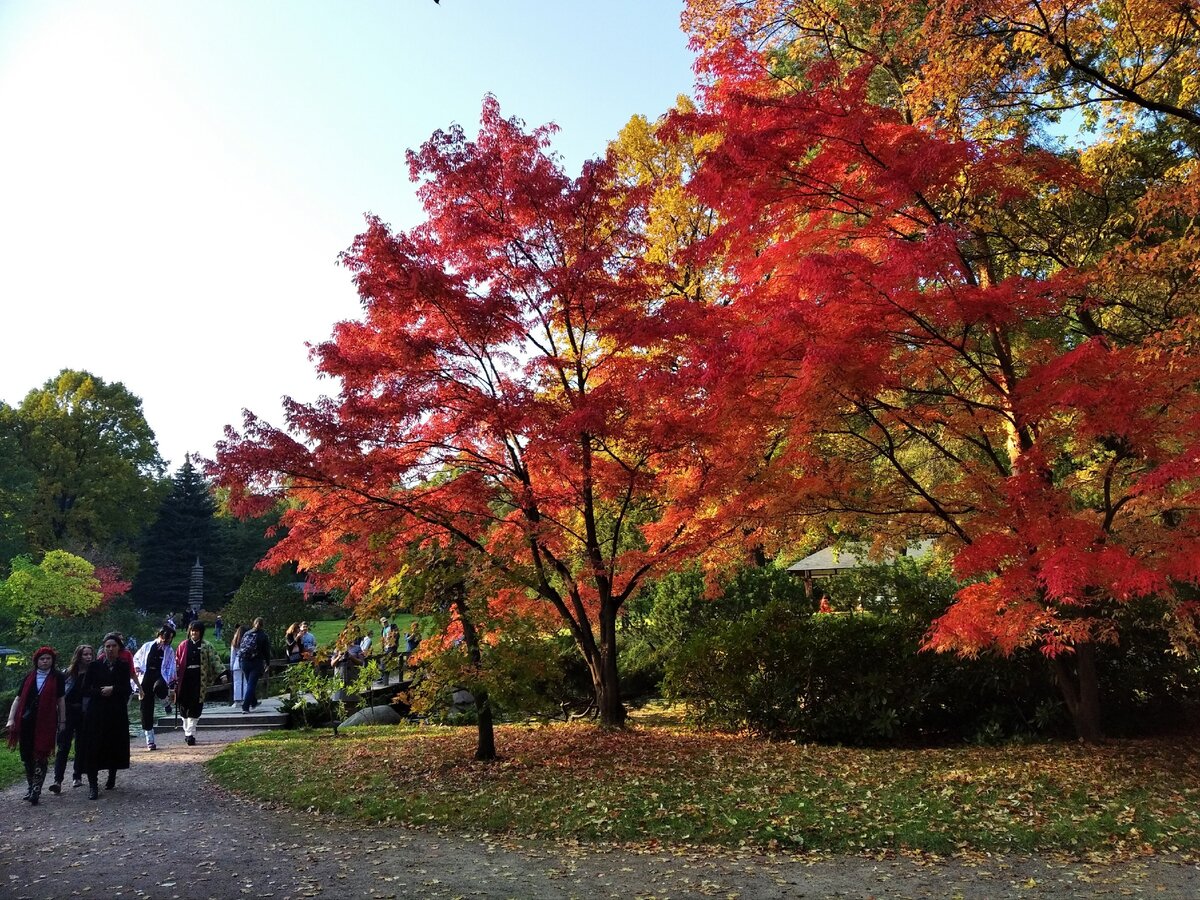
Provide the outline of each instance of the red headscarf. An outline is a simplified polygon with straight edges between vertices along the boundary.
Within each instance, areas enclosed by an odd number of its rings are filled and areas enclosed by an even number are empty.
[[[42,646],[33,655],[34,669],[26,678],[18,695],[16,717],[17,726],[9,731],[8,742],[10,747],[16,746],[19,738],[21,720],[28,704],[37,702],[37,709],[34,739],[34,754],[36,759],[48,759],[54,750],[58,724],[57,713],[58,694],[56,680],[59,676],[55,666],[57,659],[57,652],[49,646]],[[52,657],[52,665],[42,691],[37,692],[37,660],[46,653]]]

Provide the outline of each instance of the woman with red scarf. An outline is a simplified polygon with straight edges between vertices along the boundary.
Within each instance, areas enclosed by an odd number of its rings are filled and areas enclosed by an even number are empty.
[[[8,720],[9,746],[19,745],[20,756],[25,767],[29,790],[23,799],[37,806],[46,774],[49,757],[54,751],[58,732],[65,723],[65,681],[55,666],[57,655],[53,648],[44,645],[33,655],[34,667],[24,680],[10,711]]]

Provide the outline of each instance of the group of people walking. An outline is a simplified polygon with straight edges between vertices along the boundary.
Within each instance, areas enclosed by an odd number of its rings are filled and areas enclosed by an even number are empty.
[[[217,683],[222,670],[217,652],[204,638],[206,627],[202,621],[194,620],[188,625],[187,636],[176,648],[172,648],[176,631],[168,624],[162,626],[155,639],[142,645],[133,658],[134,683],[138,691],[141,722],[148,750],[156,750],[155,725],[155,705],[157,700],[166,700],[173,692],[186,743],[194,746],[197,726],[209,687]]]
[[[40,647],[33,656],[33,666],[21,684],[8,716],[9,745],[18,747],[29,785],[24,800],[38,805],[53,756],[53,780],[48,791],[60,794],[73,745],[73,786],[80,787],[87,778],[89,799],[98,799],[98,772],[107,770],[106,789],[114,789],[118,770],[130,768],[129,700],[136,693],[147,751],[156,750],[156,702],[175,703],[187,745],[194,745],[208,690],[222,678],[221,656],[205,638],[206,624],[197,618],[186,624],[187,637],[175,647],[176,628],[170,617],[154,637],[140,646],[114,631],[104,636],[98,655],[90,644],[78,645],[65,669],[59,670],[57,650],[49,646]],[[259,705],[257,693],[260,677],[270,669],[271,649],[261,616],[248,627],[238,626],[231,639],[230,662],[233,702],[248,713]],[[314,659],[318,642],[306,621],[287,628],[285,639],[288,662]],[[381,620],[382,669],[399,654],[400,630],[384,616]],[[343,648],[330,662],[351,664],[348,655],[361,664],[370,653],[370,631],[364,638],[338,642]],[[405,637],[405,657],[413,652],[420,640],[420,626],[416,621]]]
[[[131,654],[121,633],[105,634],[98,656],[91,644],[78,645],[65,669],[60,670],[57,650],[43,645],[33,654],[33,667],[22,681],[7,718],[9,747],[18,747],[27,778],[26,801],[38,805],[53,756],[54,770],[49,792],[60,794],[73,745],[73,786],[80,787],[87,778],[89,799],[97,799],[99,771],[107,770],[106,789],[114,789],[118,771],[130,767],[129,700],[136,693],[147,750],[156,750],[156,701],[173,702],[179,715],[186,744],[193,745],[209,688],[217,683],[223,671],[219,654],[205,638],[205,623],[196,618],[187,625],[187,637],[174,647],[175,629],[168,620],[153,638]],[[260,617],[247,629],[238,628],[231,651],[235,700],[248,712],[258,705],[257,682],[270,660],[269,643]]]
[[[37,805],[48,773],[49,759],[54,754],[54,779],[49,791],[60,793],[72,744],[75,748],[73,776],[75,786],[81,786],[83,777],[88,779],[89,799],[98,798],[98,773],[107,769],[106,790],[116,787],[116,773],[130,765],[128,702],[132,692],[130,663],[124,657],[122,636],[112,632],[103,639],[99,659],[90,644],[77,647],[65,671],[57,669],[58,652],[50,646],[40,647],[33,656],[33,668],[23,681],[8,716],[9,746],[18,746],[29,786],[24,800]]]

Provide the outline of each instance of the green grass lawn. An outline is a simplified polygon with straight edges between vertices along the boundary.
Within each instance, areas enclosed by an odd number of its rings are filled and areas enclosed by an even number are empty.
[[[1093,748],[1072,743],[986,748],[871,750],[777,743],[652,726],[609,733],[584,725],[498,727],[499,763],[473,763],[474,730],[413,726],[350,730],[335,738],[327,731],[272,734],[233,745],[208,764],[220,784],[253,797],[369,823],[390,821],[443,826],[459,831],[650,845],[690,844],[845,852],[907,849],[942,854],[957,851],[1063,851],[1075,854],[1129,854],[1200,850],[1200,750],[1191,739],[1121,740]]]
[[[331,647],[345,625],[347,620],[310,621],[310,629],[317,639],[319,648]],[[398,613],[392,619],[397,625],[401,632],[401,649],[403,649],[403,632],[407,630],[411,622],[415,617],[409,614]],[[378,647],[380,628],[376,619],[369,626],[374,633],[374,639]]]
[[[310,630],[316,636],[319,648],[331,646],[338,635],[345,626],[347,619],[340,620],[310,621]]]
[[[6,742],[0,746],[0,787],[5,787],[24,780],[24,768],[18,753],[16,749],[10,749]]]

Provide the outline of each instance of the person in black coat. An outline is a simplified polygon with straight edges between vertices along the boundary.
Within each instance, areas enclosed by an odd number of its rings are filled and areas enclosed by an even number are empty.
[[[116,635],[110,634],[104,638],[101,657],[90,665],[85,678],[84,745],[84,769],[89,781],[89,800],[98,797],[97,782],[99,769],[108,769],[106,789],[115,788],[117,770],[130,768],[130,742],[128,704],[131,693],[131,670],[127,662],[119,656],[121,645]]]

